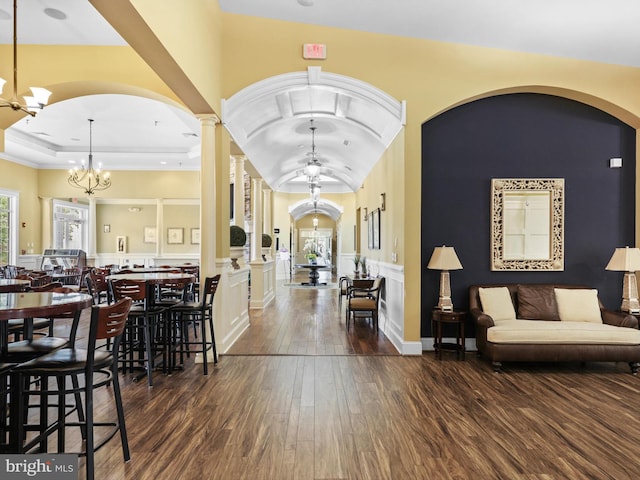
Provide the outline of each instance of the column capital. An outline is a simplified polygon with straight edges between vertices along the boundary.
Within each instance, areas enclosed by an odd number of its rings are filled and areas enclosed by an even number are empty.
[[[200,120],[201,124],[209,124],[214,126],[220,123],[220,118],[215,114],[199,114],[195,116]]]

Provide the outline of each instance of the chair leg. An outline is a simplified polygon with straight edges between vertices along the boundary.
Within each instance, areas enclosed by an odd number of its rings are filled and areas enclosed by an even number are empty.
[[[94,480],[94,471],[95,467],[94,462],[94,448],[93,405],[93,377],[89,378],[85,378],[85,394],[86,416],[86,476],[87,480]]]
[[[113,369],[112,367],[113,382],[112,381],[118,419],[118,428],[119,428],[124,460],[127,462],[130,460],[130,453],[125,422],[125,418],[119,382],[117,374],[117,365],[115,362]]]
[[[153,366],[152,357],[153,357],[151,345],[151,337],[152,333],[150,324],[150,320],[146,315],[144,318],[144,335],[145,347],[147,359],[146,363],[148,382],[148,386],[151,387],[153,386],[152,381],[152,374]]]

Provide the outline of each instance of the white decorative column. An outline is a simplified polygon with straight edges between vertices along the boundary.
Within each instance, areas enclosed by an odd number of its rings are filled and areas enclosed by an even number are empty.
[[[251,244],[251,262],[254,262],[258,260],[262,261],[261,254],[261,239],[263,231],[263,213],[262,206],[263,202],[262,187],[263,179],[252,179],[252,198],[253,202],[252,207],[252,223],[253,221]]]
[[[233,156],[233,161],[235,182],[234,185],[234,204],[233,221],[234,225],[241,226],[244,230],[245,214],[245,203],[244,180],[244,165],[246,157],[244,156]]]
[[[199,116],[201,123],[201,151],[200,198],[201,202],[200,215],[201,240],[200,247],[200,271],[202,279],[215,274],[217,253],[216,246],[216,229],[217,225],[216,210],[216,146],[215,142],[216,126],[219,122],[219,118],[214,115]]]
[[[251,243],[251,290],[250,309],[261,309],[267,306],[275,297],[275,291],[273,286],[272,277],[275,279],[274,260],[263,261],[262,256],[262,238],[264,217],[263,204],[263,179],[252,179],[253,189],[252,195],[253,205],[252,211],[253,229]]]
[[[42,222],[41,223],[41,236],[42,250],[52,248],[52,197],[39,197],[40,201]]]
[[[216,115],[204,115],[199,117],[201,124],[201,157],[200,180],[200,230],[201,234],[200,253],[200,286],[204,288],[204,279],[216,273],[216,200],[215,196],[216,188],[216,143],[215,139],[216,129],[219,119]],[[220,297],[225,295],[219,295],[223,289],[219,288],[214,300],[214,326],[217,333],[222,330],[219,325],[225,315],[219,315],[221,302]],[[196,355],[195,362],[200,364],[205,360],[200,353]],[[213,362],[213,354],[208,351],[206,361]],[[207,326],[206,337],[211,340],[211,333]]]
[[[273,209],[272,202],[272,190],[268,188],[263,188],[263,233],[267,233],[273,240],[272,213]],[[262,251],[266,255],[267,259],[273,259],[272,253],[275,245],[275,241],[273,241],[271,247]]]
[[[97,252],[97,222],[96,203],[96,199],[90,195],[89,200],[88,230],[88,249],[87,256],[94,260]]]
[[[162,198],[158,198],[156,201],[156,248],[155,255],[156,259],[161,259],[164,250],[163,245],[164,239],[165,237],[163,233],[164,229],[164,212],[163,208],[164,206],[164,202]]]

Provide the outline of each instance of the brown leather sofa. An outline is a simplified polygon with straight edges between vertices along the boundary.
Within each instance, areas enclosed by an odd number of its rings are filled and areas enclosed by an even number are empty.
[[[501,285],[472,285],[469,289],[469,302],[470,312],[476,324],[476,338],[478,353],[491,361],[494,370],[500,371],[503,362],[565,362],[574,361],[585,362],[589,361],[602,362],[628,362],[632,373],[636,374],[640,366],[640,342],[638,342],[638,320],[635,316],[620,312],[606,310],[598,298],[603,328],[621,336],[616,343],[605,338],[601,341],[597,338],[599,325],[590,324],[595,336],[584,343],[554,339],[539,342],[526,339],[527,331],[535,333],[536,325],[541,325],[540,319],[544,321],[543,327],[553,336],[555,326],[580,328],[580,322],[565,322],[560,320],[555,299],[555,288],[566,289],[585,289],[589,287],[574,285],[535,284],[503,284]],[[523,326],[522,341],[517,338],[512,338],[505,342],[495,341],[496,335],[490,329],[502,323],[483,312],[479,289],[492,287],[507,287],[513,303],[517,320],[510,321],[512,325]],[[618,330],[605,325],[628,328]],[[528,322],[523,325],[518,322]],[[629,334],[629,340],[624,336]]]

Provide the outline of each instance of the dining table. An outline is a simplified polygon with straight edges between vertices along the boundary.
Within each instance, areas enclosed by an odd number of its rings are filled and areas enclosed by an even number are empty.
[[[23,319],[28,320],[38,317],[51,318],[71,311],[78,312],[92,305],[92,296],[84,293],[76,292],[68,293],[46,292],[15,292],[11,293],[0,293],[0,358],[4,357],[8,342],[8,319]]]
[[[326,269],[331,267],[323,263],[308,263],[306,264],[296,264],[294,267],[299,268],[309,269],[309,273],[308,277],[309,281],[307,282],[301,282],[301,285],[309,286],[313,286],[326,285],[326,282],[319,282],[319,269]]]
[[[33,317],[54,317],[58,315],[66,314],[72,311],[77,315],[76,320],[84,309],[91,307],[93,300],[92,296],[84,293],[76,292],[68,293],[46,292],[13,292],[9,293],[0,293],[0,361],[4,361],[8,346],[8,319],[23,319],[27,323],[32,324]],[[16,430],[12,429],[10,432],[8,445],[2,442],[1,448],[11,453],[16,453],[20,441],[15,434]],[[9,402],[9,409],[10,425],[14,425],[20,419],[14,418],[17,414],[16,403],[22,400],[18,399],[14,402]]]
[[[0,279],[0,293],[11,293],[25,291],[31,284],[30,280],[22,279]]]

